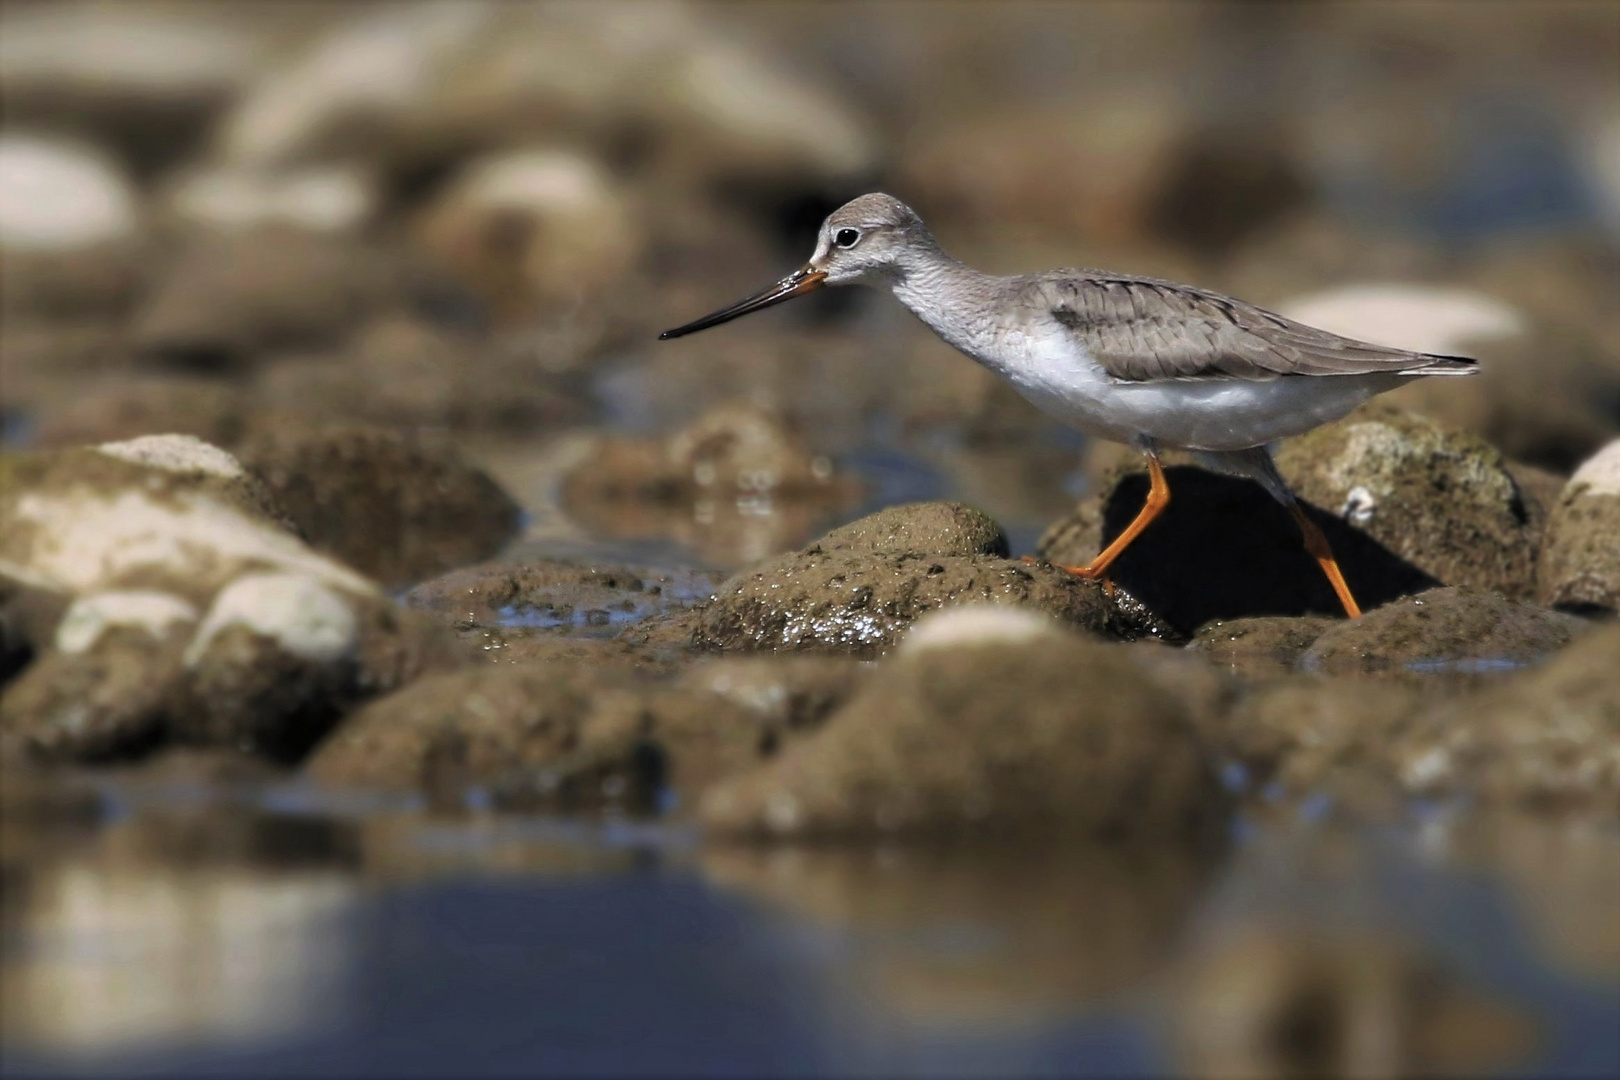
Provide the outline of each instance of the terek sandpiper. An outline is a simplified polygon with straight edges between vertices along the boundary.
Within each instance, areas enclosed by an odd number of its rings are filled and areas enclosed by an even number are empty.
[[[1254,479],[1293,514],[1307,549],[1325,573],[1350,618],[1361,613],[1322,532],[1303,512],[1274,464],[1268,444],[1339,418],[1370,398],[1420,376],[1473,374],[1476,360],[1378,346],[1318,330],[1213,291],[1136,275],[1068,269],[1018,276],[990,276],[971,269],[946,254],[913,210],[892,196],[868,193],[837,209],[822,224],[813,255],[805,266],[753,296],[660,335],[661,340],[693,333],[829,285],[863,283],[885,288],[948,343],[1011,383],[1022,396],[1053,417],[1091,436],[1129,444],[1147,456],[1151,489],[1139,515],[1089,565],[1063,568],[1086,578],[1097,578],[1167,505],[1170,495],[1158,454],[1164,448],[1184,449],[1215,471]]]

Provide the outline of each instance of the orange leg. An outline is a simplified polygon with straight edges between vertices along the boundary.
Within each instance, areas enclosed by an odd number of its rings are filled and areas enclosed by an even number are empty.
[[[1315,524],[1306,515],[1297,503],[1290,506],[1290,510],[1302,533],[1306,550],[1315,558],[1334,589],[1348,617],[1357,619],[1362,613],[1342,574],[1325,536]]]
[[[1112,563],[1168,505],[1171,494],[1158,458],[1150,454],[1148,460],[1150,479],[1150,489],[1143,507],[1137,516],[1123,532],[1087,565],[1078,567],[1066,566],[1060,567],[1083,578],[1094,579],[1102,577]]]

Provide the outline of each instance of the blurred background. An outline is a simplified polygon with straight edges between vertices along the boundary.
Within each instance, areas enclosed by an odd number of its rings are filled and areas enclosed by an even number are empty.
[[[637,560],[668,569],[727,570],[778,552],[881,504],[949,495],[981,506],[1006,525],[1020,553],[1117,458],[1054,425],[879,295],[833,290],[713,332],[660,345],[656,333],[743,296],[803,263],[823,215],[863,191],[887,190],[916,208],[951,253],[989,272],[1089,266],[1188,280],[1379,343],[1480,356],[1487,373],[1466,387],[1404,389],[1408,404],[1483,435],[1517,461],[1560,477],[1620,431],[1620,9],[1611,2],[937,3],[5,0],[0,5],[0,397],[7,446],[39,449],[182,431],[269,464],[289,431],[365,428],[476,462],[517,501],[524,525],[379,566],[366,522],[338,523],[323,545],[398,588],[489,554]],[[72,804],[6,836],[5,1069],[454,1072],[476,1059],[506,1070],[999,1073],[1186,1071],[1230,1075],[1608,1071],[1620,998],[1620,842],[1609,822],[1568,831],[1439,822],[1421,837],[1267,848],[1217,872],[1199,856],[1146,867],[1061,859],[991,871],[891,853],[705,853],[633,833],[586,840],[560,827],[438,823],[385,804],[330,818],[282,805],[188,817],[184,786],[159,784],[108,819]]]

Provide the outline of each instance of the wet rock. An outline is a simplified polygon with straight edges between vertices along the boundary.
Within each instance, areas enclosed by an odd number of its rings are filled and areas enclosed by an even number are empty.
[[[1422,690],[1411,683],[1314,676],[1274,680],[1251,689],[1224,716],[1206,717],[1200,725],[1211,742],[1244,767],[1247,789],[1274,799],[1297,801],[1314,795],[1350,796],[1351,809],[1371,808],[1366,794],[1385,800],[1396,788],[1389,781],[1388,750],[1428,700]]]
[[[1518,599],[1533,595],[1536,536],[1529,527],[1531,514],[1500,453],[1472,435],[1445,428],[1424,418],[1375,405],[1284,444],[1277,457],[1277,465],[1298,496],[1339,515],[1407,562],[1445,584],[1490,589]]]
[[[752,562],[804,539],[806,533],[859,495],[858,483],[838,472],[830,458],[814,453],[777,414],[745,403],[721,404],[663,440],[609,438],[565,477],[562,494],[565,510],[595,531],[618,538],[672,537],[726,563]]]
[[[143,267],[139,230],[139,195],[121,170],[97,151],[77,143],[17,134],[0,135],[0,266],[6,285],[0,292],[0,312],[10,321],[26,316],[76,320],[117,317],[129,306],[141,284]]]
[[[1342,608],[1315,561],[1303,549],[1299,530],[1288,512],[1253,482],[1215,474],[1190,465],[1170,464],[1165,470],[1172,497],[1168,508],[1110,567],[1110,578],[1125,592],[1159,615],[1176,633],[1190,637],[1209,622],[1280,616],[1342,616]],[[1138,461],[1131,461],[1067,516],[1050,525],[1036,547],[1040,557],[1062,566],[1087,563],[1140,512],[1148,491],[1148,476]],[[1353,592],[1364,609],[1433,585],[1435,579],[1358,529],[1316,506],[1305,508],[1328,538]]]
[[[499,807],[516,810],[585,811],[611,806],[647,814],[689,799],[719,777],[748,768],[774,749],[784,733],[772,731],[750,710],[714,693],[672,686],[638,686],[619,677],[583,678],[550,666],[481,667],[432,676],[362,709],[338,728],[309,761],[309,774],[320,783],[400,790],[422,789],[452,805],[477,788],[487,791]]]
[[[1447,426],[1477,433],[1509,456],[1565,472],[1620,431],[1620,367],[1604,359],[1601,345],[1571,322],[1539,319],[1486,293],[1465,288],[1406,284],[1347,286],[1292,300],[1278,306],[1282,313],[1312,325],[1357,338],[1421,351],[1474,356],[1482,362],[1479,374],[1467,379],[1419,379],[1389,395],[1388,403],[1413,410]]]
[[[840,657],[786,656],[782,657],[730,657],[706,660],[685,670],[676,681],[675,686],[721,697],[754,714],[761,727],[766,747],[773,750],[789,733],[802,733],[815,729],[852,697],[865,680],[864,666]]]
[[[509,151],[469,162],[436,201],[422,212],[417,231],[422,246],[462,273],[486,299],[496,316],[513,322],[533,318],[536,309],[577,306],[584,298],[609,294],[640,257],[641,232],[626,197],[599,162],[578,153],[555,149]]]
[[[561,636],[554,630],[461,623],[455,630],[457,637],[474,657],[495,665],[546,666],[573,675],[586,675],[594,678],[620,675],[654,677],[668,676],[678,670],[691,659],[684,642],[673,645],[653,644],[603,637]]]
[[[716,588],[715,600],[700,612],[692,639],[696,647],[725,651],[828,651],[873,658],[894,646],[920,615],[943,606],[979,602],[1032,608],[1093,632],[1123,637],[1145,636],[1155,626],[1150,615],[1115,602],[1097,582],[1085,581],[1052,566],[1025,564],[989,554],[932,554],[930,545],[953,549],[1004,544],[999,529],[962,529],[963,519],[981,525],[980,516],[946,503],[887,509],[875,526],[857,522],[829,535],[833,548],[819,543],[736,575]],[[921,519],[915,528],[903,524],[912,513]]]
[[[584,565],[556,562],[528,562],[519,564],[496,563],[462,568],[413,588],[402,600],[408,606],[434,612],[460,626],[498,627],[597,636],[606,636],[655,614],[701,602],[712,593],[714,577],[693,571],[657,571],[599,564]]]
[[[1159,688],[1118,647],[1082,640],[1054,625],[974,640],[935,633],[881,665],[863,690],[811,737],[790,746],[762,768],[716,785],[703,799],[702,816],[707,826],[724,834],[812,840],[896,835],[943,838],[977,834],[1072,833],[1097,837],[1188,836],[1225,818],[1226,802],[1208,756],[1177,697]]]
[[[1587,627],[1580,619],[1477,589],[1444,587],[1393,601],[1354,620],[1340,623],[1318,637],[1298,661],[1300,669],[1330,673],[1481,672],[1506,669],[1533,662],[1566,645]]]
[[[1335,621],[1324,618],[1255,617],[1246,619],[1218,620],[1204,626],[1186,647],[1187,651],[1205,657],[1212,663],[1247,677],[1259,677],[1283,674],[1294,670],[1299,659],[1317,639],[1335,625]]]
[[[402,684],[432,666],[456,661],[447,641],[429,624],[395,610],[369,581],[308,548],[285,525],[263,486],[224,451],[183,436],[161,436],[81,450],[4,458],[0,577],[7,579],[7,637],[16,629],[31,661],[0,696],[0,729],[31,758],[101,758],[132,753],[162,740],[238,746],[294,759],[352,703]],[[60,613],[55,620],[29,616],[42,610]]]
[[[388,587],[401,586],[492,555],[517,532],[520,507],[483,472],[464,461],[452,448],[418,436],[359,426],[325,427],[284,422],[261,425],[238,449],[239,460],[265,483],[311,545],[333,555]]]
[[[399,428],[440,428],[530,436],[540,427],[588,420],[596,409],[579,380],[553,371],[550,344],[537,347],[494,341],[444,328],[407,315],[389,313],[361,327],[343,352],[288,357],[265,366],[254,383],[253,394],[266,410],[339,423],[369,423]],[[555,346],[568,352],[586,346],[569,333]]]
[[[845,551],[854,553],[917,557],[933,555],[1007,557],[1008,541],[999,524],[982,512],[959,503],[935,502],[889,507],[832,530],[816,544],[825,552]]]
[[[487,782],[512,766],[546,764],[575,745],[591,702],[590,687],[551,668],[480,666],[426,676],[405,689],[372,702],[349,717],[316,748],[305,768],[319,783],[413,791],[429,781],[429,769],[446,767],[453,761],[465,784]]]
[[[1447,708],[1426,712],[1392,751],[1395,772],[1410,791],[1425,795],[1466,795],[1479,802],[1531,808],[1588,808],[1610,815],[1620,810],[1620,664],[1620,628],[1610,625],[1591,632],[1541,665],[1485,692],[1456,701]]]
[[[1189,963],[1178,979],[1174,1046],[1180,1069],[1192,1077],[1242,1076],[1259,1078],[1477,1074],[1495,1071],[1531,1054],[1537,1042],[1537,1028],[1528,1016],[1472,987],[1434,958],[1406,942],[1369,933],[1328,936],[1306,932],[1250,929],[1232,933]]]
[[[395,296],[394,273],[372,249],[297,229],[266,227],[254,229],[203,232],[191,237],[135,315],[130,337],[135,348],[154,363],[207,370],[239,370],[267,351],[317,349],[339,342],[363,319]]]
[[[115,375],[83,385],[73,394],[58,396],[40,408],[34,441],[42,447],[65,447],[135,438],[160,433],[186,434],[216,445],[233,445],[242,437],[249,405],[241,389],[221,380],[180,375]]]
[[[1537,570],[1537,598],[1547,605],[1579,611],[1620,611],[1620,441],[1614,441],[1579,468],[1571,478],[1551,512]]]

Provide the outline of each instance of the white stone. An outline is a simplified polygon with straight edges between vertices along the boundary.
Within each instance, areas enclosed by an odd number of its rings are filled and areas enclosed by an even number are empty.
[[[1422,352],[1449,354],[1465,352],[1468,346],[1517,336],[1527,332],[1527,320],[1517,309],[1488,295],[1463,288],[1410,284],[1379,283],[1344,286],[1294,299],[1277,307],[1280,314],[1318,328],[1371,343]]]
[[[311,549],[294,536],[211,499],[188,492],[157,499],[139,490],[107,495],[72,489],[54,493],[30,492],[15,501],[14,518],[34,527],[19,533],[30,538],[27,552],[9,551],[10,561],[59,592],[90,593],[116,588],[133,577],[165,576],[186,592],[210,592],[247,569],[273,569],[304,576],[360,595],[375,595],[375,587],[363,577]]]
[[[321,232],[342,232],[355,230],[369,219],[376,205],[373,181],[357,166],[332,165],[277,171],[225,167],[195,173],[181,180],[170,194],[170,206],[180,218],[216,226],[239,229],[280,224]]]
[[[0,136],[0,248],[18,251],[42,251],[80,248],[125,237],[133,232],[137,219],[137,197],[131,184],[111,161],[91,149],[70,142],[16,134]]]
[[[1568,483],[1568,490],[1573,491],[1576,485],[1586,485],[1586,494],[1605,496],[1620,496],[1620,440],[1613,440],[1578,468]]]
[[[446,64],[463,55],[489,23],[493,10],[488,4],[468,0],[438,0],[375,6],[318,39],[306,55],[263,79],[223,124],[220,149],[228,161],[264,165],[286,162],[308,149],[337,117],[368,114],[405,114],[423,107],[443,76]]]
[[[313,662],[328,663],[351,653],[358,639],[358,623],[349,603],[315,578],[286,573],[253,573],[238,578],[220,591],[184,656],[187,667],[194,667],[206,656],[209,645],[223,631],[234,626],[244,627],[256,634],[274,640],[287,654]]]
[[[173,623],[195,623],[200,615],[194,606],[173,594],[149,590],[102,592],[78,598],[69,608],[57,626],[55,647],[63,653],[80,653],[91,649],[107,630],[114,627],[139,628],[155,638],[162,638]]]
[[[130,440],[100,444],[97,449],[101,454],[175,473],[202,472],[228,479],[242,478],[247,474],[237,459],[226,451],[193,436],[180,434],[140,436]]]
[[[1023,608],[983,604],[969,604],[949,607],[930,612],[918,619],[901,643],[898,653],[913,654],[933,649],[996,643],[1022,642],[1059,636],[1064,632],[1050,616]]]

